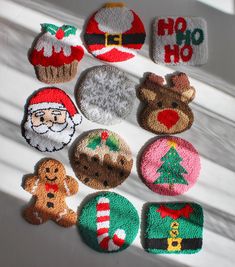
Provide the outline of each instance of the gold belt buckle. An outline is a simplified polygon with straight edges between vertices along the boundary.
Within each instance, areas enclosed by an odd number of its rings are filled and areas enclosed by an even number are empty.
[[[168,238],[167,241],[168,245],[167,250],[170,251],[179,251],[181,250],[181,246],[182,238]]]
[[[105,46],[121,46],[122,44],[122,34],[113,34],[105,33]]]

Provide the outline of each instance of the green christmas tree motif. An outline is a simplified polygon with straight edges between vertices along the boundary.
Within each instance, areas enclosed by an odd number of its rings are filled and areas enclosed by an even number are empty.
[[[168,143],[170,144],[170,148],[166,154],[160,159],[163,163],[159,169],[157,169],[157,172],[161,174],[160,175],[154,182],[154,184],[169,184],[169,190],[173,190],[174,188],[174,184],[188,184],[188,183],[184,178],[182,174],[187,174],[187,171],[179,163],[183,160],[182,159],[179,155],[175,147],[176,147],[176,143],[175,143],[171,141]]]
[[[102,145],[102,143],[103,143],[108,146],[110,151],[114,151],[115,152],[119,151],[119,142],[113,135],[109,135],[108,132],[104,131],[99,135],[95,136],[89,139],[87,147],[93,150],[94,150],[98,147]]]

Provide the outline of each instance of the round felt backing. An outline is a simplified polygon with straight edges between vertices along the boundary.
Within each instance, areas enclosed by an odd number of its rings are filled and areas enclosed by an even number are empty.
[[[121,184],[130,174],[133,163],[132,155],[130,149],[124,140],[120,136],[113,132],[106,130],[102,130],[98,129],[91,132],[80,140],[75,144],[71,159],[71,163],[75,173],[79,180],[90,187],[96,189],[106,189],[113,188]]]
[[[82,208],[78,222],[78,227],[81,234],[82,238],[87,245],[97,251],[106,253],[122,251],[128,247],[134,240],[138,232],[139,226],[139,216],[134,206],[124,197],[118,194],[111,192],[102,192],[89,200]]]
[[[200,172],[200,159],[198,153],[192,144],[180,138],[174,137],[165,137],[158,139],[146,147],[141,157],[140,164],[140,170],[142,178],[145,184],[153,191],[160,194],[164,195],[168,195],[172,196],[182,194],[185,192],[195,184]]]
[[[134,103],[135,97],[135,87],[134,83],[127,78],[124,72],[121,71],[115,67],[111,66],[98,66],[89,71],[85,76],[80,85],[77,96],[76,96],[78,104],[82,112],[86,118],[94,122],[106,125],[110,125],[119,123],[128,116],[132,109]]]

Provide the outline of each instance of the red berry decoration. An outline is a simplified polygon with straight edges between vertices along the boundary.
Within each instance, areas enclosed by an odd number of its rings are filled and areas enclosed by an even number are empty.
[[[60,27],[56,33],[56,35],[55,35],[58,40],[59,40],[63,39],[64,35],[64,32]]]
[[[102,131],[101,138],[102,140],[106,140],[109,136],[107,132],[105,130],[103,133]]]

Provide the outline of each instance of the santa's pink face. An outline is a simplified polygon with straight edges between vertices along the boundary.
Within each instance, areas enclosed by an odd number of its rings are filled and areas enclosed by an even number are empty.
[[[34,112],[33,111],[31,119],[32,121],[32,125],[33,127],[37,127],[43,124],[47,125],[49,127],[53,126],[53,124],[64,124],[66,121],[66,112],[68,111],[57,109],[42,109]]]
[[[50,109],[40,109],[28,114],[27,120],[24,125],[25,136],[29,144],[43,152],[46,151],[51,152],[59,150],[69,143],[75,131],[75,125],[72,119],[69,114],[66,110],[62,109],[48,108]]]

